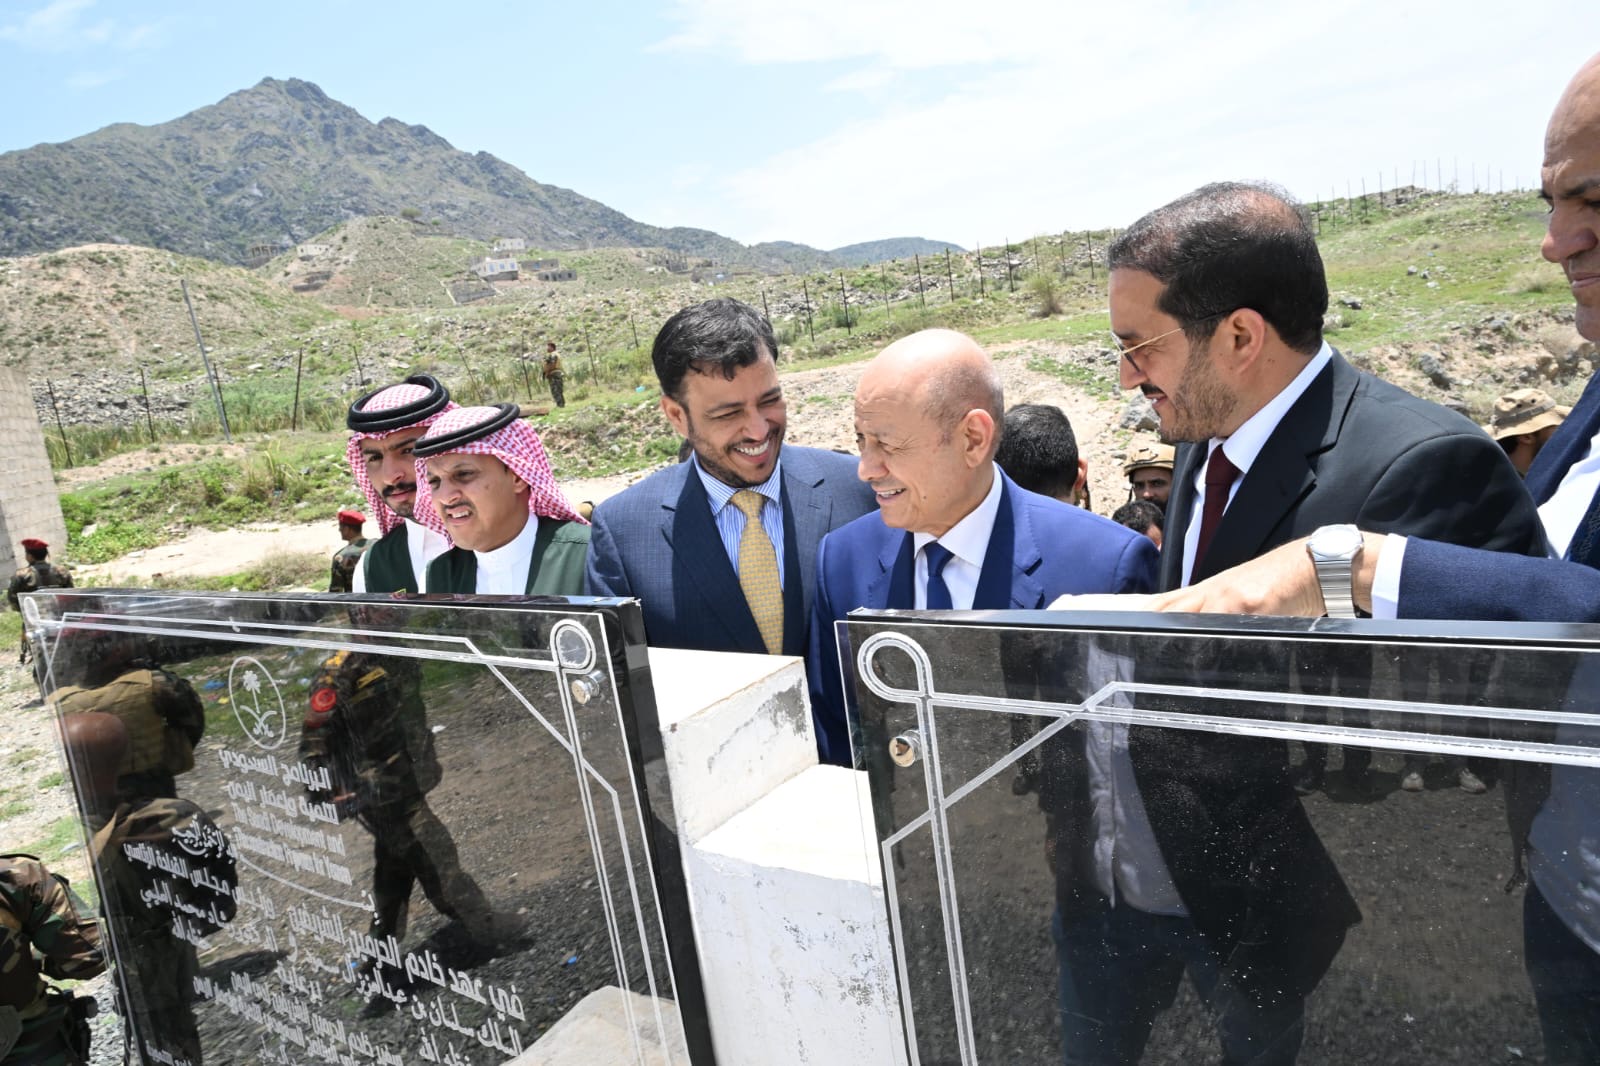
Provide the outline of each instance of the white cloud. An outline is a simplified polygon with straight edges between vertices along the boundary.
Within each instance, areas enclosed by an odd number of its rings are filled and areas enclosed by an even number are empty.
[[[28,49],[45,52],[64,52],[107,47],[123,51],[129,51],[160,45],[164,36],[162,22],[127,24],[110,17],[92,18],[95,0],[53,0],[18,20],[0,24],[0,42],[10,42]]]
[[[85,70],[76,72],[66,78],[65,83],[68,88],[81,91],[92,90],[114,82],[124,76],[121,70]]]
[[[1313,7],[1226,0],[1200,5],[1178,0],[1124,6],[1039,0],[924,0],[911,9],[890,0],[813,0],[802,9],[775,0],[676,0],[678,31],[657,48],[704,52],[758,66],[847,62],[860,67],[825,84],[825,90],[867,90],[895,81],[894,94],[862,93],[858,117],[826,135],[726,173],[669,211],[745,240],[792,239],[824,247],[899,234],[988,244],[1053,229],[1119,225],[1208,180],[1269,177],[1309,200],[1379,183],[1409,182],[1414,160],[1459,157],[1463,183],[1474,161],[1482,172],[1532,180],[1548,107],[1590,46],[1547,34],[1558,7],[1550,0],[1536,0],[1514,20],[1479,18],[1461,4],[1428,3],[1397,9],[1378,0],[1329,0]]]
[[[881,88],[889,84],[894,79],[894,73],[883,67],[868,67],[838,77],[821,86],[824,92],[862,92]]]

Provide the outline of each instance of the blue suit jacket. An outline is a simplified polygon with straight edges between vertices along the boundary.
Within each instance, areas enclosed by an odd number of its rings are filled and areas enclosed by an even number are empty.
[[[755,653],[766,650],[716,526],[705,489],[692,464],[686,462],[661,470],[598,506],[594,513],[585,575],[587,593],[598,596],[636,597],[641,600],[648,641],[652,646]],[[784,528],[784,654],[803,654],[814,580],[815,553],[824,533],[875,508],[873,493],[856,475],[856,459],[828,451],[784,445],[780,461]]]
[[[1600,551],[1583,552],[1577,535],[1566,560],[1509,556],[1416,539],[1408,540],[1400,585],[1399,612],[1402,617],[1523,621],[1600,622]],[[1600,373],[1591,378],[1575,409],[1542,449],[1528,473],[1526,486],[1539,505],[1549,500],[1570,468],[1587,455],[1590,441],[1600,429]],[[1590,518],[1600,501],[1590,503]]]
[[[1040,609],[1062,594],[1148,592],[1156,587],[1158,553],[1150,539],[1095,514],[1022,489],[1002,473],[1002,496],[974,598],[974,609]],[[818,584],[807,664],[821,762],[851,766],[852,754],[834,623],[856,608],[913,609],[915,592],[913,534],[886,526],[879,513],[873,512],[825,536],[817,557]]]

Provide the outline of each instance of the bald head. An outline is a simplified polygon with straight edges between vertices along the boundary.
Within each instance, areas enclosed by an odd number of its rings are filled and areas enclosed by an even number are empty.
[[[895,342],[874,358],[863,373],[856,392],[855,423],[860,461],[858,475],[873,487],[883,520],[888,526],[941,536],[983,501],[994,480],[993,456],[997,448],[1003,416],[1003,394],[999,378],[987,354],[970,337],[955,331],[941,329],[918,332]]]
[[[1600,341],[1600,224],[1593,204],[1600,200],[1600,54],[1585,63],[1564,90],[1547,127],[1543,165],[1541,169],[1541,195],[1551,207],[1547,232],[1540,251],[1548,261],[1559,264],[1567,275],[1575,303],[1575,324],[1580,334],[1591,341]]]
[[[872,394],[898,393],[908,396],[947,434],[954,432],[964,416],[972,410],[984,410],[997,426],[1002,423],[1004,411],[1003,390],[997,373],[987,353],[969,336],[950,329],[931,329],[917,332],[890,344],[870,362],[858,385],[857,398]]]
[[[1578,71],[1567,86],[1558,102],[1547,129],[1546,140],[1546,164],[1552,160],[1552,148],[1560,149],[1572,138],[1581,137],[1593,138],[1600,133],[1600,53],[1589,59]]]
[[[61,720],[62,742],[70,763],[75,769],[81,784],[100,800],[115,795],[117,778],[127,762],[130,748],[130,738],[125,724],[114,715],[101,712],[83,712],[65,714]]]

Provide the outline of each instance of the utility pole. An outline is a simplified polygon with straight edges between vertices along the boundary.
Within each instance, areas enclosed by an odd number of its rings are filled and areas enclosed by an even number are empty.
[[[220,424],[227,442],[231,444],[231,434],[219,383],[216,377],[206,351],[187,287],[185,279],[180,278],[180,285],[202,359],[206,375],[212,391],[215,404],[218,412]]]

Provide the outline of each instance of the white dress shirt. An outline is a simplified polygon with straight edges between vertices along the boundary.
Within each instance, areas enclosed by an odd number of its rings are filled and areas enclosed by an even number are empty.
[[[941,536],[936,538],[931,533],[917,532],[913,534],[915,557],[915,608],[925,610],[927,599],[928,565],[923,549],[936,540],[953,554],[941,573],[950,594],[952,609],[967,610],[972,608],[984,560],[1000,505],[1003,485],[998,466],[991,464],[993,478],[988,493],[977,506]]]
[[[426,589],[426,571],[429,563],[450,548],[449,541],[441,534],[410,519],[403,519],[406,529],[406,544],[415,581],[414,587],[419,590]],[[365,572],[368,555],[364,553],[361,564],[357,566],[352,582],[352,591],[356,593],[367,592]]]
[[[489,551],[474,551],[477,569],[475,591],[479,595],[493,594],[522,595],[526,593],[527,583],[538,526],[538,517],[530,513],[522,531],[507,544]]]

